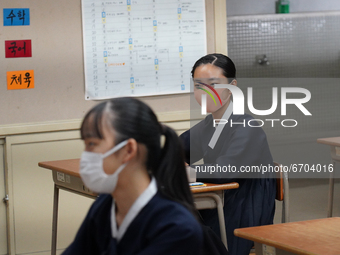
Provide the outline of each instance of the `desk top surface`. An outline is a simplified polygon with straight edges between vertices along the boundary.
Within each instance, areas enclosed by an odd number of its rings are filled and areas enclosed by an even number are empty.
[[[332,137],[328,138],[321,138],[317,139],[317,143],[329,145],[334,146],[340,146],[340,137]]]
[[[331,255],[340,254],[340,217],[329,218],[312,220],[271,225],[238,229],[233,232],[236,236],[251,240],[256,242],[265,244],[297,254],[320,254]]]
[[[72,176],[79,177],[80,177],[79,171],[79,167],[80,159],[70,159],[68,160],[60,160],[56,161],[40,162],[38,164],[39,166],[45,168],[55,171],[61,172]],[[191,187],[192,194],[193,193],[199,193],[215,191],[231,189],[235,189],[239,187],[239,184],[235,182],[231,182],[233,183],[219,184],[210,184],[206,183],[206,186],[199,186]]]

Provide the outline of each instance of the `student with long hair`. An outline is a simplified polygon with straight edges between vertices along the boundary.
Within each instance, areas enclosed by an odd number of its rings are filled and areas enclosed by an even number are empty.
[[[81,136],[86,146],[81,158],[80,174],[85,185],[96,193],[101,194],[93,204],[79,230],[72,244],[67,248],[63,254],[79,254],[83,255],[110,254],[180,255],[201,254],[203,245],[203,230],[194,215],[195,211],[186,173],[183,153],[180,140],[172,129],[159,123],[156,116],[148,106],[137,99],[129,98],[117,98],[98,104],[86,114],[81,127]],[[161,136],[164,136],[165,144],[161,146]]]
[[[261,127],[251,127],[256,125],[252,117],[248,114],[240,115],[231,114],[233,109],[232,95],[229,89],[223,88],[218,88],[217,84],[227,84],[233,86],[237,86],[235,65],[229,57],[221,54],[209,54],[197,60],[192,69],[192,75],[194,82],[194,95],[198,103],[202,105],[202,94],[209,93],[214,96],[218,95],[220,100],[213,100],[210,96],[206,96],[206,106],[208,114],[206,118],[180,136],[184,143],[186,158],[186,162],[191,165],[203,158],[203,164],[195,166],[198,181],[214,183],[225,183],[235,181],[239,183],[239,189],[226,190],[224,195],[224,212],[229,252],[233,255],[248,255],[254,242],[233,236],[233,230],[238,228],[272,224],[275,210],[275,201],[276,185],[275,174],[271,173],[264,174],[258,173],[245,173],[241,167],[256,167],[273,165],[273,161],[265,134]],[[205,223],[209,226],[219,235],[219,228],[217,211],[213,209],[199,211]],[[225,170],[212,172],[206,171],[210,166]],[[213,125],[223,119],[222,132],[219,125]],[[226,171],[230,168],[234,171]],[[250,121],[252,126],[247,125]]]

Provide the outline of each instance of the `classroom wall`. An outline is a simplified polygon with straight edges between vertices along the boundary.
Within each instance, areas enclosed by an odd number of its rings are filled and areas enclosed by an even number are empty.
[[[0,50],[0,100],[1,104],[0,111],[0,125],[8,124],[76,119],[82,118],[85,112],[98,102],[84,100],[84,77],[82,35],[81,0],[73,1],[64,0],[58,1],[46,0],[48,1],[34,0],[24,3],[18,0],[6,0],[1,2],[1,8],[30,8],[30,26],[2,27],[0,34],[2,50]],[[147,97],[141,98],[154,109],[160,112],[175,111],[189,109],[188,94]],[[33,69],[35,74],[35,88],[28,90],[7,90],[6,81],[6,71],[29,70]],[[32,58],[19,58],[5,59],[3,44],[4,40],[21,40],[24,39],[32,39]],[[3,13],[1,9],[0,16],[1,24],[3,19]]]
[[[51,171],[38,167],[38,162],[79,157],[84,146],[79,137],[80,119],[97,101],[84,101],[84,72],[81,15],[81,0],[61,0],[57,1],[47,0],[33,0],[24,2],[19,0],[1,0],[0,23],[3,19],[2,8],[30,8],[30,26],[3,27],[1,23],[0,38],[0,92],[0,200],[8,193],[9,199],[7,204],[0,202],[0,254],[34,254],[45,255],[50,254],[52,219],[53,184]],[[71,242],[88,208],[92,201],[67,192],[61,192],[60,199],[58,254]],[[189,94],[146,97],[140,98],[155,110],[160,121],[167,123],[179,133],[189,128]],[[207,32],[207,51],[227,53],[226,37],[226,9],[224,0],[206,0]],[[7,91],[6,72],[17,70],[33,70],[35,74],[35,89]],[[32,58],[5,59],[4,40],[23,40],[32,39]],[[215,22],[222,19],[224,22]]]
[[[276,0],[259,0],[255,1],[247,0],[227,0],[227,16],[249,15],[266,14],[275,14],[275,4]],[[340,1],[336,0],[329,0],[325,1],[321,0],[290,0],[290,13],[308,12],[331,11],[340,11]]]
[[[1,25],[0,38],[2,43],[6,40],[15,40],[32,39],[32,58],[5,58],[4,47],[0,52],[0,125],[10,125],[20,123],[27,123],[79,119],[83,117],[85,112],[98,102],[94,101],[85,101],[84,88],[84,72],[81,13],[81,0],[66,1],[68,0],[52,1],[33,0],[24,3],[19,0],[4,0],[0,2],[2,8],[30,8],[30,26],[23,26],[5,27]],[[207,28],[207,51],[226,53],[227,49],[226,44],[226,9],[224,0],[205,0],[206,6]],[[177,94],[160,96],[144,97],[140,99],[147,103],[157,112],[174,112],[189,109],[189,94]],[[35,88],[28,90],[16,90],[8,91],[6,84],[6,72],[17,70],[34,70],[35,76]],[[4,20],[2,9],[0,15],[0,21]],[[215,19],[223,19],[223,22],[216,23]]]
[[[6,204],[1,201],[0,204],[0,255],[4,255],[7,254],[7,235],[6,230],[7,226],[6,219]],[[0,199],[4,198],[6,193],[5,192],[5,181],[3,177],[5,173],[4,172],[4,140],[0,138]]]

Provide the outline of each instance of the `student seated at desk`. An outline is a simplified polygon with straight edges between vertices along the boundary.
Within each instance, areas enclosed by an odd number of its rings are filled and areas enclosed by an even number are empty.
[[[195,210],[185,168],[183,152],[179,139],[173,130],[159,123],[153,111],[145,104],[138,100],[131,98],[117,98],[98,105],[88,112],[83,121],[81,128],[81,137],[85,143],[85,149],[81,158],[80,174],[85,185],[96,193],[101,194],[91,207],[72,244],[67,248],[63,254],[76,254],[87,255],[104,254],[175,255],[202,254],[203,242],[203,232],[201,226],[193,214]],[[165,135],[165,145],[161,147],[161,135]]]
[[[261,127],[251,127],[246,124],[253,118],[249,115],[233,115],[227,116],[232,110],[231,92],[225,88],[215,88],[215,84],[222,84],[237,85],[235,65],[230,58],[221,54],[209,54],[198,60],[192,68],[192,76],[194,80],[194,96],[201,106],[201,95],[207,91],[216,97],[215,91],[219,96],[221,103],[216,99],[216,105],[210,96],[206,97],[207,112],[212,113],[203,120],[180,136],[184,143],[187,164],[192,164],[202,159],[204,164],[196,167],[197,181],[215,183],[225,183],[235,181],[239,183],[239,188],[225,191],[224,204],[224,212],[229,252],[233,255],[248,255],[253,242],[234,236],[233,231],[238,228],[272,224],[275,210],[275,201],[276,185],[275,174],[263,174],[259,173],[251,174],[242,173],[241,167],[263,166],[274,165],[265,134]],[[217,209],[201,210],[201,215],[205,222],[209,226],[219,235],[219,229]],[[213,137],[218,130],[213,124],[216,119],[227,119],[228,123],[224,123],[223,128],[215,143]],[[214,165],[215,169],[231,166],[236,172],[219,171],[211,172],[205,171]]]

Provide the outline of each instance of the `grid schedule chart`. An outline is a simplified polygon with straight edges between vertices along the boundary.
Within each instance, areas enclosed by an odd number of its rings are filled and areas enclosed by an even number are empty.
[[[191,69],[196,60],[205,55],[207,51],[205,7],[205,0],[184,1],[180,0],[138,0],[112,1],[82,0],[83,39],[85,75],[85,100],[95,100],[126,96],[146,96],[172,94],[186,93],[190,92],[190,85]]]

